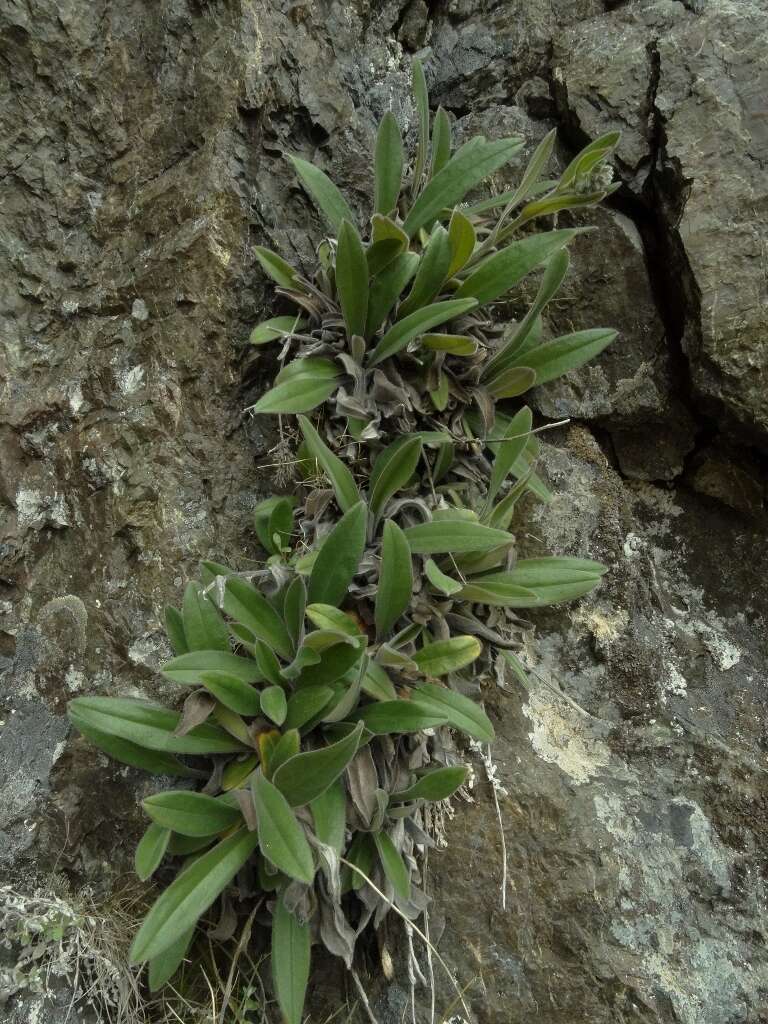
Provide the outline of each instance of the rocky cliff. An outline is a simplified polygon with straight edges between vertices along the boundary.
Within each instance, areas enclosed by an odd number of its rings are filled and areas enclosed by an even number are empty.
[[[462,131],[525,135],[529,150],[553,124],[559,127],[559,160],[607,129],[623,129],[616,170],[624,184],[573,251],[573,268],[553,325],[615,325],[621,336],[596,362],[535,395],[540,421],[570,418],[570,425],[548,434],[544,463],[556,500],[526,508],[517,533],[529,548],[599,558],[612,569],[594,598],[538,616],[530,685],[493,691],[489,703],[500,737],[494,752],[506,852],[506,909],[502,909],[503,852],[493,796],[479,764],[474,803],[456,806],[444,850],[430,854],[431,930],[481,1024],[661,1022],[668,1024],[757,1024],[768,1019],[765,882],[768,861],[766,453],[768,449],[768,307],[766,300],[768,13],[762,0],[296,0],[176,0],[6,1],[0,5],[0,334],[3,344],[0,468],[1,760],[0,864],[15,894],[86,887],[105,902],[124,885],[141,822],[135,802],[151,785],[140,773],[118,768],[69,733],[63,709],[74,693],[156,694],[154,668],[167,654],[158,615],[203,556],[241,562],[256,553],[248,510],[272,487],[271,438],[241,411],[258,391],[245,341],[268,296],[251,247],[264,242],[297,262],[310,260],[322,230],[280,156],[285,148],[322,164],[361,212],[367,210],[374,125],[387,108],[410,125],[409,54],[422,54],[434,103],[443,103]],[[373,958],[371,1002],[382,1024],[408,1013],[408,983],[380,981]],[[22,989],[0,1009],[9,1021],[61,1021],[62,1008]],[[344,1000],[341,974],[315,990],[314,1020]],[[455,996],[436,967],[437,1009],[444,1012]],[[418,1020],[430,1021],[430,995],[419,989]]]

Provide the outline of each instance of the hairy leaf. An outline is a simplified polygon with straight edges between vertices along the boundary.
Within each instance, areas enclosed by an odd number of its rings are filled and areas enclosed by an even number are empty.
[[[367,509],[365,503],[360,501],[347,511],[323,541],[310,576],[308,594],[310,603],[322,603],[336,606],[342,601],[357,570],[364,550],[367,525]]]
[[[315,869],[312,853],[304,832],[280,789],[258,772],[252,779],[251,786],[258,824],[259,845],[264,856],[287,876],[310,885],[314,877]]]
[[[272,919],[271,959],[273,983],[282,1015],[286,1024],[301,1024],[305,995],[309,977],[311,953],[311,924],[300,922],[296,916],[287,909],[281,895],[276,902]]]
[[[374,832],[373,837],[386,876],[393,886],[396,896],[406,902],[410,896],[410,874],[400,854],[388,834],[384,832]]]
[[[196,649],[173,659],[162,666],[161,673],[176,684],[195,685],[201,681],[201,674],[205,672],[222,672],[245,683],[253,683],[260,679],[259,669],[253,660],[237,656],[228,651]]]
[[[202,837],[216,834],[239,822],[241,818],[239,810],[229,806],[223,802],[205,794],[179,790],[161,792],[149,797],[142,802],[143,809],[157,824],[178,834],[194,837]]]
[[[254,637],[262,640],[283,658],[290,658],[292,653],[292,643],[285,624],[272,606],[256,588],[246,581],[237,577],[231,577],[227,580],[224,592],[223,605],[225,612],[248,629]]]
[[[438,224],[432,233],[422,256],[411,290],[398,309],[398,319],[402,320],[411,313],[431,303],[440,290],[447,276],[451,258],[451,250],[447,230]]]
[[[617,337],[616,330],[597,328],[572,333],[542,344],[526,353],[523,357],[526,366],[530,367],[536,374],[535,385],[543,384],[573,369],[578,368],[601,352]]]
[[[366,322],[368,299],[368,265],[364,248],[358,232],[349,221],[343,220],[339,232],[336,262],[336,285],[340,303],[349,335],[364,335]]]
[[[330,226],[337,234],[340,230],[342,221],[346,219],[351,224],[355,224],[356,218],[341,193],[332,181],[324,172],[307,161],[295,156],[287,155],[301,181],[303,186],[324,216]]]
[[[261,246],[255,246],[254,250],[256,257],[263,269],[279,286],[289,289],[296,289],[301,287],[295,270],[279,255]],[[291,321],[295,318],[285,318]]]
[[[339,506],[343,512],[347,512],[360,501],[360,495],[352,474],[344,464],[325,444],[319,434],[309,420],[303,416],[299,416],[298,420],[307,448],[309,456],[317,461],[328,477],[333,487]]]
[[[468,774],[468,768],[462,764],[456,766],[439,768],[431,770],[419,778],[413,785],[402,791],[391,794],[390,800],[394,803],[402,803],[422,799],[433,801],[447,799],[465,782]]]
[[[398,525],[391,519],[385,522],[383,533],[381,563],[375,605],[375,623],[378,637],[384,637],[409,606],[413,590],[412,556],[407,539]]]
[[[200,674],[200,682],[217,700],[227,708],[239,715],[253,716],[258,714],[260,709],[259,693],[250,685],[244,682],[236,676],[225,672],[207,671]]]
[[[403,290],[416,272],[420,262],[417,253],[405,252],[398,256],[373,278],[370,287],[365,337],[370,338],[381,326],[388,316]]]
[[[142,882],[150,878],[160,864],[167,849],[171,834],[171,830],[153,821],[145,832],[136,849],[134,861],[136,874]]]
[[[428,676],[439,677],[461,669],[476,660],[482,651],[481,645],[477,638],[470,636],[457,636],[449,639],[428,644],[423,647],[413,655],[413,659],[421,672]]]
[[[445,724],[448,720],[445,715],[425,708],[411,701],[401,700],[390,700],[368,705],[355,714],[368,731],[376,735],[417,732]]]
[[[474,297],[480,305],[495,301],[515,285],[532,270],[570,242],[579,231],[575,229],[564,229],[532,235],[510,245],[484,260],[464,282],[455,294],[456,298]]]
[[[479,741],[489,743],[494,741],[494,729],[489,719],[480,706],[465,696],[443,686],[423,682],[413,691],[412,701],[424,708],[425,712],[443,716],[450,725]]]
[[[476,301],[472,299],[442,301],[417,310],[398,322],[387,331],[369,357],[369,366],[375,366],[403,349],[413,338],[474,308]]]
[[[451,154],[451,125],[447,114],[441,105],[436,112],[432,135],[432,147],[430,177],[434,177],[447,164]]]
[[[362,735],[363,726],[359,724],[354,730],[337,742],[315,750],[298,754],[284,763],[274,774],[273,780],[291,806],[302,806],[318,798],[342,773],[357,751]]]
[[[254,328],[249,336],[249,342],[254,345],[262,345],[281,338],[296,331],[303,331],[307,325],[307,321],[295,316],[278,316],[262,322]]]
[[[422,442],[420,437],[416,435],[395,443],[379,455],[372,473],[370,504],[371,512],[377,519],[384,510],[390,498],[407,484],[415,472],[422,450]]]
[[[463,199],[467,192],[506,163],[522,145],[522,140],[513,138],[489,142],[480,141],[468,147],[462,147],[430,181],[414,203],[402,226],[410,238],[422,227],[429,226],[444,208],[451,208]]]
[[[376,212],[385,215],[397,207],[402,178],[403,160],[403,149],[399,126],[392,111],[387,111],[380,122],[377,134],[374,161],[374,207]]]
[[[241,752],[242,745],[218,727],[208,723],[195,727],[182,737],[173,734],[180,718],[178,714],[146,701],[123,698],[101,697],[79,697],[69,703],[69,716],[74,725],[84,733],[89,729],[106,736],[112,736],[152,750],[174,753],[203,754]]]
[[[513,537],[507,532],[493,529],[476,522],[455,520],[425,522],[405,529],[405,535],[414,554],[464,553],[490,550],[502,545],[509,545],[513,543]]]
[[[156,957],[184,936],[226,887],[256,848],[258,841],[257,834],[241,829],[198,858],[194,863],[182,870],[174,881],[159,897],[147,915],[131,947],[130,958],[132,963],[139,963]]]

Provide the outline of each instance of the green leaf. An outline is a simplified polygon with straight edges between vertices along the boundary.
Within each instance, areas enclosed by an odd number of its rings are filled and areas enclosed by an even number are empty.
[[[570,242],[579,232],[575,229],[564,229],[531,235],[500,250],[480,263],[476,270],[467,278],[455,294],[456,299],[474,297],[480,305],[495,301],[520,281],[532,270]]]
[[[306,615],[315,626],[322,630],[334,630],[342,634],[355,637],[360,636],[361,631],[359,626],[352,615],[331,605],[316,603],[308,606],[306,610]]]
[[[229,791],[240,787],[243,782],[247,779],[257,766],[258,762],[258,755],[253,754],[243,760],[238,760],[230,761],[224,769],[222,776],[221,786],[223,791]]]
[[[281,338],[288,334],[303,331],[307,325],[307,321],[295,316],[278,316],[262,322],[253,329],[249,337],[249,342],[254,345],[262,345]]]
[[[285,730],[272,748],[268,760],[268,770],[266,773],[269,778],[285,761],[299,753],[301,737],[297,728]]]
[[[240,752],[243,745],[217,727],[207,723],[195,727],[183,736],[173,735],[179,720],[178,714],[146,701],[107,697],[79,697],[69,703],[69,719],[84,735],[88,729],[108,737],[115,737],[148,749],[173,753],[204,754]]]
[[[607,569],[598,563],[581,559],[553,557],[519,560],[509,572],[489,574],[470,581],[469,587],[481,588],[486,594],[485,603],[511,607],[538,607],[575,599],[594,589]],[[488,597],[496,597],[492,602]]]
[[[417,732],[445,724],[448,720],[445,715],[422,707],[412,701],[400,700],[390,700],[368,705],[356,713],[357,718],[369,732],[378,735]]]
[[[296,271],[281,257],[276,253],[261,246],[255,246],[254,250],[256,257],[263,269],[279,286],[289,289],[301,288]],[[294,318],[286,318],[293,322]]]
[[[130,953],[130,962],[136,964],[156,957],[187,934],[201,916],[228,885],[256,848],[258,841],[257,833],[241,829],[214,847],[180,872],[174,881],[159,897],[150,910],[133,942]]]
[[[164,619],[166,631],[172,647],[176,655],[184,654],[189,650],[184,629],[182,615],[177,609],[171,606],[167,606],[164,610]]]
[[[340,303],[349,336],[357,335],[364,336],[368,301],[368,265],[364,248],[358,232],[349,221],[344,220],[340,226],[336,260],[336,285]]]
[[[480,141],[470,146],[459,149],[444,167],[433,177],[416,200],[406,218],[403,227],[411,239],[419,229],[430,224],[444,208],[452,208],[475,186],[506,163],[522,145],[521,140],[512,138],[489,142]]]
[[[345,865],[342,876],[342,892],[346,893],[350,890],[359,890],[365,883],[365,876],[370,877],[376,858],[376,848],[370,833],[357,832],[351,842],[345,859],[360,870],[354,871]]]
[[[299,157],[287,155],[300,179],[303,186],[324,216],[330,226],[337,235],[340,230],[342,221],[346,219],[350,224],[354,224],[356,219],[352,211],[341,193],[332,181],[323,171]]]
[[[254,716],[260,713],[260,703],[259,692],[236,676],[226,672],[208,671],[200,673],[200,683],[224,706],[239,715]]]
[[[373,838],[386,876],[393,886],[396,896],[406,902],[410,897],[410,873],[397,849],[388,834],[384,832],[373,832]]]
[[[264,856],[287,876],[310,885],[314,878],[315,868],[312,853],[304,832],[284,796],[276,785],[257,772],[252,779],[251,786],[258,824],[259,845]]]
[[[288,700],[287,707],[287,714],[284,724],[285,729],[299,729],[322,712],[334,697],[334,692],[329,686],[306,686],[295,692]]]
[[[443,716],[450,725],[481,742],[493,742],[495,736],[493,726],[482,708],[470,699],[443,686],[423,682],[412,692],[412,701],[423,708],[425,712]]]
[[[315,828],[315,834],[319,841],[331,847],[338,853],[342,852],[344,845],[346,822],[346,793],[341,776],[309,805],[312,812]]]
[[[457,766],[438,768],[430,771],[422,776],[411,786],[405,790],[391,794],[390,803],[403,803],[422,799],[433,801],[447,799],[465,782],[468,774],[468,768],[462,764]]]
[[[254,658],[263,679],[275,686],[284,686],[285,682],[282,673],[279,661],[270,647],[262,640],[257,639],[254,644],[253,649]]]
[[[261,710],[264,715],[278,726],[281,726],[285,720],[287,715],[287,703],[284,689],[280,686],[276,685],[265,688],[261,693]]]
[[[609,329],[597,328],[572,333],[544,343],[524,354],[525,365],[531,368],[536,374],[535,385],[544,384],[569,371],[578,368],[604,350],[617,337],[617,331]]]
[[[417,147],[412,174],[411,190],[413,197],[418,194],[422,176],[425,168],[429,140],[430,118],[428,92],[422,64],[418,59],[414,58],[412,62],[412,87],[418,120],[418,134]]]
[[[533,303],[524,317],[511,336],[485,365],[481,376],[481,380],[489,380],[512,364],[516,356],[525,349],[527,340],[541,327],[541,313],[557,292],[567,273],[570,261],[567,249],[562,249],[555,253],[547,262],[538,291]]]
[[[309,376],[301,375],[278,384],[265,393],[251,408],[255,413],[270,414],[294,414],[308,412],[325,402],[338,387],[337,377],[319,379]],[[293,362],[304,362],[304,360],[297,360]]]
[[[432,149],[430,174],[431,178],[441,171],[451,157],[451,126],[450,121],[443,107],[439,106],[435,116],[432,135]]]
[[[346,466],[326,445],[310,421],[305,416],[299,416],[298,420],[307,448],[310,457],[316,460],[328,477],[333,487],[339,506],[343,512],[347,512],[360,501],[360,495],[352,474]]]
[[[493,501],[516,461],[520,458],[526,446],[532,427],[532,413],[528,407],[524,406],[510,421],[499,442],[495,443],[490,446],[494,454],[494,459],[486,496],[485,511],[489,511]]]
[[[378,456],[372,471],[370,504],[371,512],[377,520],[392,496],[407,485],[414,473],[422,451],[422,442],[420,437],[416,435],[393,443]]]
[[[273,780],[291,806],[302,806],[318,798],[342,773],[357,751],[361,740],[363,727],[360,723],[354,730],[337,742],[315,750],[298,754],[284,763],[275,773]]]
[[[449,224],[448,232],[451,256],[447,277],[452,277],[467,264],[474,251],[476,240],[476,235],[474,227],[466,215],[458,208],[453,211]]]
[[[258,590],[246,581],[237,577],[230,577],[226,583],[223,599],[223,606],[226,613],[247,628],[254,637],[262,640],[280,656],[288,660],[292,655],[292,642],[285,625],[275,610]]]
[[[239,822],[242,816],[239,810],[223,802],[205,794],[180,790],[157,793],[142,801],[143,808],[153,821],[164,828],[185,836],[200,837],[217,834]]]
[[[171,834],[171,830],[153,821],[145,832],[136,849],[134,861],[136,874],[142,882],[151,877],[161,862],[166,852]]]
[[[311,929],[309,923],[302,923],[286,908],[281,895],[276,902],[272,920],[272,974],[275,991],[285,1024],[301,1024],[302,1020],[305,995],[309,978],[311,951]]]
[[[374,366],[403,349],[414,337],[427,332],[432,328],[455,318],[475,307],[476,303],[473,299],[442,301],[417,310],[395,324],[386,332],[369,357],[369,365]]]
[[[379,665],[371,659],[366,659],[366,663],[361,688],[369,696],[378,701],[390,701],[395,700],[397,696],[395,688],[386,671]]]
[[[375,604],[375,621],[377,637],[381,638],[388,634],[397,620],[409,607],[413,591],[413,581],[412,558],[408,542],[403,532],[394,520],[388,519],[384,524],[381,562]]]
[[[300,576],[296,576],[289,585],[286,591],[284,603],[284,620],[294,651],[296,650],[303,634],[303,623],[307,599],[305,582]]]
[[[227,627],[213,604],[203,593],[202,587],[198,583],[190,582],[185,589],[182,610],[185,638],[190,651],[221,651],[229,653],[230,650]]]
[[[425,573],[430,583],[439,591],[447,596],[452,596],[462,589],[462,584],[443,573],[432,559],[428,559],[425,564]]]
[[[349,642],[336,642],[322,651],[316,664],[309,664],[298,673],[295,680],[295,685],[299,688],[309,685],[330,685],[339,679],[357,663],[363,655],[366,639],[363,635],[359,639],[349,638]],[[341,641],[337,634],[332,638],[336,641]],[[307,640],[318,634],[308,635]]]
[[[594,140],[582,149],[565,169],[558,184],[558,189],[562,190],[575,182],[579,175],[588,173],[616,147],[621,137],[621,131],[612,131],[601,136]]]
[[[413,655],[413,660],[417,665],[422,673],[428,676],[438,677],[461,669],[476,660],[482,651],[482,646],[475,636],[457,636],[449,639],[428,644],[423,647]]]
[[[518,187],[510,197],[507,208],[501,219],[503,221],[507,212],[512,209],[522,201],[530,194],[551,156],[556,138],[556,129],[552,129],[539,144],[533,154],[528,164]]]
[[[388,214],[397,207],[401,184],[403,164],[403,149],[399,126],[393,112],[387,111],[381,121],[377,133],[374,162],[374,208],[377,213]]]
[[[245,683],[259,682],[260,676],[257,665],[253,660],[237,656],[228,651],[212,650],[193,650],[186,654],[176,657],[161,667],[160,671],[165,677],[178,684],[195,685],[201,681],[201,674],[205,672],[222,672]]]
[[[492,381],[487,384],[487,391],[493,398],[498,400],[506,398],[516,397],[526,392],[536,383],[536,372],[527,366],[511,366],[494,377]]]
[[[187,837],[172,833],[170,839],[168,847],[168,854],[175,856],[187,856],[200,851],[212,845],[217,836],[213,835],[202,837]]]
[[[513,543],[513,537],[507,532],[493,529],[472,521],[448,521],[427,522],[410,527],[404,531],[412,552],[416,554],[463,553],[489,550],[502,545],[509,545]]]
[[[400,241],[395,238],[388,238],[372,243],[366,251],[366,261],[369,276],[374,277],[390,265],[396,257],[402,253],[403,247]]]
[[[435,409],[440,412],[444,411],[447,406],[450,392],[448,376],[441,371],[438,374],[438,382],[437,387],[429,391],[430,398]]]
[[[478,349],[478,341],[471,337],[461,335],[441,334],[425,334],[421,340],[421,346],[434,351],[440,351],[452,355],[466,357],[474,355]]]
[[[370,338],[386,319],[405,287],[417,271],[420,261],[417,254],[410,252],[405,252],[398,256],[373,278],[370,287],[365,337]]]
[[[364,551],[368,516],[365,503],[361,501],[349,509],[323,540],[310,576],[308,594],[310,603],[320,603],[338,606],[345,596],[357,570]]]
[[[155,992],[168,982],[176,972],[183,961],[194,936],[195,926],[193,925],[189,930],[162,952],[149,961],[149,973],[148,982],[150,991]]]
[[[68,711],[69,717],[80,733],[98,748],[117,761],[157,775],[167,775],[186,778],[198,778],[205,774],[187,766],[170,754],[159,752],[104,732],[90,726],[81,718]]]
[[[448,233],[441,225],[437,225],[432,233],[422,256],[411,290],[398,309],[397,317],[400,321],[416,310],[428,305],[438,294],[447,276],[451,258],[451,252]]]

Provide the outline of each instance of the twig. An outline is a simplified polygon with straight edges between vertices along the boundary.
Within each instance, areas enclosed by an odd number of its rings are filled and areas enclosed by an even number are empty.
[[[461,1003],[463,1009],[470,1021],[472,1016],[463,995],[456,982],[448,966],[437,949],[432,944],[426,936],[416,925],[409,921],[405,914],[390,900],[360,868],[343,857],[339,857],[340,862],[344,864],[359,874],[375,893],[387,903],[416,933],[432,951],[445,971]]]
[[[357,974],[354,969],[349,969],[363,1006],[372,1024],[378,1024],[378,1021],[373,1012],[369,1002],[364,988]]]

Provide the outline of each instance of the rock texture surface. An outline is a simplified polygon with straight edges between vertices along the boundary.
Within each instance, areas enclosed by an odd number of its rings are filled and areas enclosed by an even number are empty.
[[[71,694],[157,694],[155,667],[166,653],[158,615],[201,557],[254,557],[248,510],[270,486],[270,438],[243,414],[253,377],[239,347],[264,309],[267,292],[251,253],[261,241],[298,260],[309,260],[322,231],[279,155],[286,147],[325,166],[363,215],[371,182],[367,156],[377,119],[389,108],[410,128],[408,54],[421,49],[433,95],[466,131],[523,132],[533,145],[553,123],[560,127],[560,160],[589,138],[618,126],[624,133],[616,167],[624,186],[576,248],[569,286],[552,323],[616,325],[622,336],[597,362],[536,394],[540,416],[573,422],[549,438],[544,458],[556,501],[526,509],[518,530],[527,548],[598,557],[612,566],[604,589],[575,607],[538,616],[530,683],[486,688],[501,738],[494,751],[508,863],[506,910],[501,907],[502,850],[493,795],[478,762],[474,804],[456,807],[446,850],[431,854],[432,932],[480,1024],[644,1021],[668,1024],[757,1024],[768,1019],[765,889],[768,841],[765,457],[768,450],[766,247],[768,12],[760,0],[467,0],[295,3],[289,1],[5,2],[0,13],[3,89],[0,99],[0,326],[4,365],[0,430],[1,681],[0,858],[4,875],[30,890],[63,874],[108,896],[129,869],[146,778],[118,768],[69,735],[63,709]],[[373,970],[370,998],[381,1023],[402,1020],[408,986],[381,983]],[[13,1020],[56,1018],[20,993],[7,1003]],[[316,992],[313,1020],[339,1002],[331,981]],[[438,1011],[449,1008],[455,993],[435,963]],[[428,994],[418,990],[417,1019],[430,1021]]]

